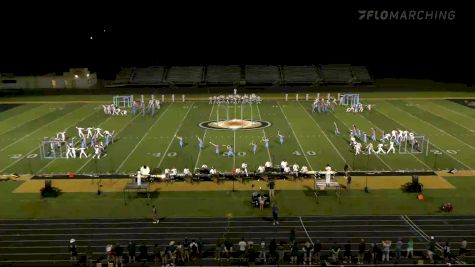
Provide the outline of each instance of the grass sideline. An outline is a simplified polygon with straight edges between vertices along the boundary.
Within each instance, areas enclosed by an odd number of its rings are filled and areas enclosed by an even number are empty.
[[[215,217],[238,216],[270,216],[270,208],[262,212],[250,206],[251,195],[249,191],[181,192],[159,192],[150,199],[131,196],[124,206],[124,195],[120,193],[104,193],[100,195],[93,193],[64,193],[57,198],[50,198],[42,199],[39,193],[27,193],[17,194],[13,192],[23,181],[9,181],[0,183],[0,219],[43,219],[108,218],[147,218],[151,216],[151,204],[157,205],[160,217]],[[343,192],[341,203],[338,203],[335,194],[331,191],[321,197],[319,205],[316,203],[312,189],[277,191],[275,201],[279,207],[281,216],[328,215],[390,215],[409,214],[430,215],[439,214],[438,207],[444,202],[451,202],[454,206],[454,211],[452,215],[466,215],[475,214],[475,210],[472,204],[475,200],[475,195],[471,193],[475,185],[475,177],[460,177],[455,176],[446,178],[457,189],[428,189],[423,192],[425,197],[425,201],[418,201],[415,194],[403,192],[397,189],[390,190],[386,189],[376,190],[369,189],[369,193],[356,189],[349,192]]]

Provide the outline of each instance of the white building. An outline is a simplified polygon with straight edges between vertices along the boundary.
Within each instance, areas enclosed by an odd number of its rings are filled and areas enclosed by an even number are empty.
[[[15,76],[11,74],[0,74],[0,89],[61,89],[65,88],[78,89],[83,89],[94,88],[97,83],[97,77],[96,73],[90,73],[87,68],[71,68],[68,72],[64,72],[63,75],[52,74],[48,74],[40,76]]]

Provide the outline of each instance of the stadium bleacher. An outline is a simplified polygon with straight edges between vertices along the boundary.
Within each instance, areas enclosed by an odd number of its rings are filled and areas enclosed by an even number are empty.
[[[241,70],[240,66],[235,65],[225,66],[212,65],[207,67],[207,70],[206,81],[211,84],[233,84],[239,82],[241,78]]]
[[[140,68],[136,68],[135,70],[135,74],[132,80],[131,79],[131,83],[140,84],[153,84],[160,83],[162,80],[164,71],[164,67],[158,66],[154,66],[152,67]]]
[[[203,76],[203,70],[204,70],[203,66],[173,66],[169,68],[167,77],[165,79],[166,82],[168,82],[176,84],[190,84],[202,82]]]
[[[363,66],[352,66],[351,69],[353,74],[354,80],[354,82],[359,83],[369,83],[373,82],[373,81],[369,73],[367,68]]]
[[[331,65],[327,65],[321,66],[320,70],[321,70],[323,77],[323,82],[328,83],[341,84],[345,84],[352,83],[353,79],[353,76],[351,70],[351,66],[347,64],[335,64]]]
[[[322,79],[314,66],[283,66],[282,71],[285,83],[292,84],[312,84],[320,82]]]
[[[116,74],[116,79],[112,82],[115,84],[126,84],[130,82],[133,76],[134,72],[134,68],[121,68],[121,69],[117,75]]]
[[[254,84],[275,84],[280,82],[280,72],[278,66],[262,65],[246,65],[245,70],[245,79],[247,83]]]

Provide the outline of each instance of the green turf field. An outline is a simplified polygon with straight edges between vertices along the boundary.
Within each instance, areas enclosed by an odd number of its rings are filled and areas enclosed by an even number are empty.
[[[307,165],[309,169],[320,170],[328,163],[340,170],[346,162],[356,170],[425,170],[455,168],[460,169],[475,169],[475,110],[448,100],[390,100],[368,99],[374,106],[373,111],[359,114],[346,113],[342,107],[334,113],[322,114],[312,113],[310,102],[304,102],[267,100],[251,110],[248,106],[230,105],[228,112],[230,118],[251,117],[268,121],[272,124],[269,128],[248,131],[206,130],[197,126],[201,122],[216,118],[218,107],[201,101],[165,103],[155,116],[141,116],[111,117],[104,115],[99,103],[23,103],[0,112],[0,174],[43,174],[72,172],[79,173],[128,173],[134,171],[141,165],[146,164],[153,168],[194,168],[206,164],[222,171],[229,171],[245,161],[251,170],[269,160],[276,164],[285,159],[291,164]],[[116,142],[107,148],[107,156],[101,159],[67,159],[41,160],[39,154],[40,139],[53,136],[65,128],[69,136],[78,136],[75,127],[100,127],[117,133]],[[378,138],[381,130],[388,132],[393,129],[406,129],[426,136],[430,142],[428,153],[412,154],[395,154],[375,156],[355,155],[349,148],[348,128],[353,124],[369,133],[371,127],[377,128]],[[224,145],[232,145],[236,151],[234,158],[216,154],[209,142]],[[265,135],[271,139],[269,150],[265,149],[260,139]],[[206,147],[200,152],[196,136],[204,138]],[[278,143],[277,130],[286,136],[283,146]],[[180,148],[175,135],[184,136],[185,146]],[[257,154],[252,154],[251,141],[259,142]],[[335,136],[333,123],[338,124],[343,135]],[[220,107],[220,118],[226,115],[225,107]],[[435,151],[443,153],[436,156]]]

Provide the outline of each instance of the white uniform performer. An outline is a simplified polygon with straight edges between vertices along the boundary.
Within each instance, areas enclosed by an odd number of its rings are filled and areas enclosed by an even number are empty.
[[[137,171],[137,185],[140,186],[141,184],[141,180],[142,176],[140,171]]]
[[[373,144],[371,143],[369,143],[366,147],[367,150],[369,155],[371,155],[371,153],[376,153],[376,152],[373,147]]]
[[[392,149],[393,155],[395,152],[394,141],[390,141],[389,144],[390,142],[390,146],[389,148],[386,152],[386,154],[390,154],[389,153]]]
[[[66,139],[66,135],[65,137],[66,132],[58,132],[57,134],[57,138],[61,140],[61,141],[65,141]]]
[[[331,179],[332,169],[330,165],[327,165],[325,168],[325,181],[327,185],[329,185],[331,181]]]
[[[292,171],[296,173],[300,172],[299,171],[299,165],[295,163],[294,163],[292,167]]]
[[[83,154],[86,159],[88,157],[86,153],[85,154],[86,147],[81,147],[80,149],[79,147],[80,153],[79,158],[82,159]]]
[[[272,163],[269,161],[268,160],[265,164],[265,167],[268,168],[272,168]]]
[[[248,176],[247,164],[246,163],[242,163],[241,168],[242,169],[243,169],[246,176]]]
[[[362,147],[361,143],[357,142],[355,145],[355,155],[359,155],[361,152],[361,147]]]
[[[259,166],[257,169],[257,173],[264,173],[265,171],[265,167],[263,166]]]
[[[384,145],[381,143],[377,145],[378,150],[374,153],[376,154],[380,154],[380,153],[384,154],[386,153],[383,148]]]
[[[97,145],[95,145],[94,150],[94,154],[92,158],[95,158],[100,159],[101,153],[101,148]]]
[[[305,174],[309,171],[308,170],[307,166],[303,165],[305,166],[302,166],[301,171],[300,169],[301,173]]]
[[[78,127],[76,127],[78,131],[78,135],[80,139],[85,138],[84,133],[83,132],[84,128]]]
[[[86,138],[89,138],[93,136],[92,131],[94,128],[90,127],[88,127],[87,129],[86,127],[87,133]]]

